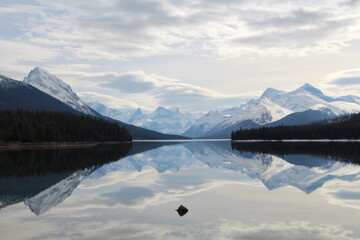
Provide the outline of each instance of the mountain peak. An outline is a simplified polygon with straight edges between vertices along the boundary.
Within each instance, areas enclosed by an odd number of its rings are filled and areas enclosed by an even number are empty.
[[[143,113],[140,107],[139,107],[135,110],[134,115],[143,115]]]
[[[24,78],[23,82],[29,84],[43,92],[61,101],[69,106],[74,109],[81,112],[92,115],[95,115],[95,112],[91,109],[72,91],[71,87],[62,80],[44,69],[39,67],[35,67],[29,74],[28,76]]]
[[[158,106],[154,112],[155,113],[179,113],[180,111],[179,107],[176,106],[169,108],[168,109],[162,106],[159,106],[159,108]]]
[[[323,94],[322,93],[321,91],[310,84],[309,83],[305,83],[304,85],[294,91],[306,91],[314,93],[319,93]]]
[[[175,106],[170,108],[169,107],[169,111],[174,112],[180,112],[180,111],[179,107]]]
[[[32,71],[45,72],[50,73],[48,71],[43,68],[39,67],[35,67]]]
[[[167,110],[166,108],[162,106],[158,106],[155,111],[156,112],[168,111]]]
[[[35,87],[44,92],[49,93],[43,90],[49,90],[53,89],[54,90],[59,87],[69,93],[73,91],[72,90],[70,86],[60,79],[43,68],[37,67],[35,67],[29,74],[28,76],[24,78],[24,82],[25,82]]]
[[[323,94],[323,92],[317,88],[316,88],[308,83],[305,83],[304,85],[292,92],[295,93],[303,93],[305,92],[315,96],[321,99],[327,101],[325,102],[330,102],[334,101],[334,98],[329,97]]]
[[[264,97],[271,99],[272,99],[279,95],[280,94],[284,92],[273,88],[267,88],[261,96],[260,98],[266,98]]]

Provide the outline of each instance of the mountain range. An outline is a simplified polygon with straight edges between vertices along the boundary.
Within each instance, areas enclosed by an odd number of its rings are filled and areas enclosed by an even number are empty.
[[[255,128],[261,126],[294,125],[304,124],[336,117],[340,115],[355,113],[360,111],[360,97],[354,96],[345,96],[337,98],[333,98],[325,95],[318,89],[308,84],[306,84],[295,90],[287,92],[269,88],[256,100],[251,100],[245,104],[229,109],[220,112],[216,111],[211,111],[196,121],[183,135],[193,138],[229,138],[232,131],[243,129]]]
[[[118,125],[127,129],[133,137],[133,139],[177,139],[185,138],[181,136],[161,133],[151,130],[139,127],[106,117],[97,112],[90,107],[79,98],[76,93],[72,91],[71,87],[63,81],[44,69],[35,67],[23,81],[18,81],[2,75],[0,75],[0,110],[15,110],[19,109],[35,111],[71,112],[77,114],[84,114],[108,120],[109,121],[117,123]]]
[[[21,81],[16,81],[0,74],[0,109],[16,109],[58,111],[68,111],[78,114],[84,114],[107,119],[127,128],[135,139],[170,139],[187,137],[192,138],[230,138],[231,132],[241,129],[256,128],[262,126],[294,125],[305,124],[333,118],[345,114],[360,112],[360,97],[351,95],[334,98],[326,95],[320,90],[307,83],[294,91],[283,91],[272,88],[268,88],[258,99],[253,99],[242,105],[221,111],[211,111],[201,117],[184,112],[177,107],[166,108],[160,106],[152,112],[145,114],[141,108],[127,109],[116,109],[110,108],[99,102],[86,103],[80,99],[76,93],[72,91],[71,87],[62,80],[44,69],[36,67]]]
[[[164,133],[171,134],[181,134],[185,132],[196,121],[195,117],[188,113],[182,113],[178,107],[167,108],[160,106],[152,112],[147,114],[143,112],[140,108],[123,110],[119,109],[114,109],[108,108],[104,105],[98,102],[91,102],[87,104],[95,110],[101,114],[108,117],[122,121],[126,123],[152,130]]]

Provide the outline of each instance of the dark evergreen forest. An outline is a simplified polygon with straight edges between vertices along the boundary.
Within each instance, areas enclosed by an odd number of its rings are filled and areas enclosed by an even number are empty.
[[[296,139],[360,139],[360,114],[354,114],[331,120],[324,121],[312,124],[307,125],[285,126],[267,127],[263,127],[252,129],[241,129],[235,132],[232,132],[231,137],[232,140],[273,140]]]
[[[9,111],[11,110],[0,111],[0,141],[7,142],[94,142],[117,141],[131,141],[132,137],[124,127],[120,127],[118,124],[90,116],[78,115],[72,113],[66,112],[29,111],[23,110]]]

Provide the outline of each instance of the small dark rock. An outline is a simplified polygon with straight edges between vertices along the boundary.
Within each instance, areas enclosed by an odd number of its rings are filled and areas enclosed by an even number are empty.
[[[179,208],[174,210],[177,211],[180,217],[184,216],[188,211],[188,210],[185,206],[181,205],[178,207]]]

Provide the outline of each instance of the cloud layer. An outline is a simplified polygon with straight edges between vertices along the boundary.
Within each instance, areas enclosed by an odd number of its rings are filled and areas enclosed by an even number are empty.
[[[72,1],[68,0],[50,1],[41,0],[21,1],[4,0],[0,4],[0,17],[3,23],[0,27],[1,73],[20,79],[33,67],[40,66],[46,68],[57,65],[55,73],[67,81],[70,75],[70,85],[89,101],[101,100],[111,107],[140,107],[152,109],[159,105],[184,107],[191,111],[233,107],[245,101],[248,97],[236,93],[250,91],[261,91],[268,87],[293,88],[306,82],[314,84],[331,72],[322,83],[325,89],[337,95],[359,94],[359,72],[340,71],[347,68],[357,68],[352,59],[357,59],[360,36],[360,5],[358,0],[302,0],[298,1],[282,0],[275,1],[267,0],[206,0],[183,1],[161,0],[106,0],[99,2],[83,0]],[[357,53],[348,56],[346,51]]]
[[[186,1],[140,0],[141,1],[122,0],[94,2],[84,0],[72,1],[68,0],[54,1],[41,1],[36,4],[3,4],[0,14],[4,15],[25,14],[25,17],[14,24],[22,25],[20,38],[36,45],[52,46],[62,50],[67,57],[71,57],[91,59],[119,59],[167,54],[209,55],[226,58],[249,54],[268,55],[304,55],[316,52],[327,53],[336,51],[347,45],[352,41],[360,38],[359,5],[357,1],[332,0],[326,1],[317,1],[309,0],[295,1],[283,0],[277,1],[263,0],[245,1],[221,0],[202,1],[204,0]],[[24,9],[34,9],[28,12]]]
[[[322,87],[337,94],[337,95],[342,94],[352,94],[358,96],[358,95],[360,91],[360,68],[356,69],[350,69],[342,71],[336,72],[331,73],[327,75],[326,79],[322,82]]]
[[[253,97],[254,93],[233,95],[225,94],[205,88],[190,84],[185,83],[179,80],[166,77],[154,74],[149,74],[142,71],[136,71],[119,74],[117,73],[101,73],[87,79],[90,82],[98,82],[98,87],[102,88],[106,91],[110,91],[110,95],[119,97],[118,98],[110,97],[107,98],[96,93],[86,92],[81,92],[80,96],[84,97],[86,101],[96,101],[104,102],[113,107],[125,107],[123,103],[128,103],[128,107],[143,107],[153,109],[160,105],[169,107],[174,106],[178,106],[182,109],[189,111],[200,111],[204,109],[213,109],[226,108],[236,106]],[[126,99],[122,99],[121,96],[127,96]]]

